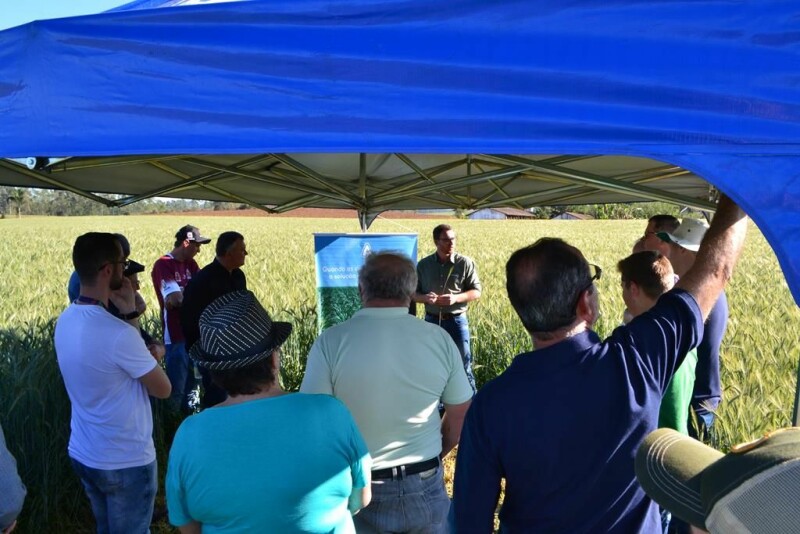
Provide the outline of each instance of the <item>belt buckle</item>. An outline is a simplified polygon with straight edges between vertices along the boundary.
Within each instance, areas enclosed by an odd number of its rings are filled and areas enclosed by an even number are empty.
[[[406,465],[396,466],[391,468],[392,477],[390,478],[393,480],[403,480],[406,476]]]

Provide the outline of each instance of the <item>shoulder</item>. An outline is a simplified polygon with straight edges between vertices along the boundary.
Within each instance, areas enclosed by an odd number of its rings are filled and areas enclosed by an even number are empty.
[[[170,255],[166,254],[155,261],[153,265],[153,271],[154,273],[158,271],[167,269],[171,269],[173,265],[175,260]]]
[[[473,259],[467,256],[457,253],[454,254],[455,263],[461,263],[469,267],[474,267],[475,263]]]

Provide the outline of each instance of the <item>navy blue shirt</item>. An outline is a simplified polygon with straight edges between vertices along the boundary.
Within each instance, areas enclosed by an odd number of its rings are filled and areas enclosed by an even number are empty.
[[[453,503],[456,532],[490,532],[502,477],[506,480],[505,499],[499,515],[503,533],[535,532],[661,532],[657,506],[644,494],[634,475],[634,455],[644,436],[656,429],[662,394],[685,354],[699,342],[703,326],[701,313],[693,297],[680,289],[663,295],[654,308],[614,331],[605,341],[589,330],[546,348],[518,355],[506,371],[479,390],[468,412],[460,441],[456,466]]]
[[[729,313],[726,295],[723,291],[708,316],[704,329],[703,337],[697,349],[698,360],[695,372],[695,381],[692,399],[692,406],[698,414],[708,413],[708,406],[714,409],[718,406],[721,399],[720,364],[720,346],[726,330]]]

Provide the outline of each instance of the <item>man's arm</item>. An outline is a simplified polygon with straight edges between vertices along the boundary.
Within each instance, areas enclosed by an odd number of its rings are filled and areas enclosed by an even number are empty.
[[[694,297],[701,311],[703,320],[707,318],[714,304],[730,278],[743,248],[747,227],[747,218],[744,212],[726,196],[722,195],[713,221],[702,242],[693,265],[676,286],[686,290]]]
[[[499,458],[492,442],[493,431],[487,428],[486,420],[492,418],[488,408],[480,405],[480,396],[467,413],[459,445],[453,487],[453,499],[451,513],[455,521],[455,532],[494,532],[494,515],[500,494],[502,476]]]
[[[459,442],[466,413],[472,401],[471,399],[463,403],[455,405],[449,404],[444,404],[445,412],[441,422],[442,446],[442,450],[440,454],[440,459],[443,459]]]
[[[331,370],[324,356],[320,341],[324,338],[319,336],[312,346],[308,355],[305,373],[300,388],[300,392],[305,393],[319,393],[333,395],[333,389],[331,379]]]
[[[365,487],[361,488],[353,488],[348,500],[348,509],[353,516],[360,510],[368,506],[371,501],[372,494],[371,489],[371,478],[369,474],[367,474],[367,483]]]
[[[144,385],[151,396],[162,399],[165,399],[169,397],[171,392],[171,384],[164,370],[157,364],[152,370],[139,378],[139,381]]]
[[[448,306],[460,303],[468,303],[478,299],[482,295],[479,289],[472,289],[461,293],[453,294],[445,294],[437,296],[431,304],[435,304],[441,306]]]

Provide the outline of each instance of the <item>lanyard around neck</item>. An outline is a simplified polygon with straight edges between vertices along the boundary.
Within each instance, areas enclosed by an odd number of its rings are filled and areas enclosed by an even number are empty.
[[[105,310],[106,306],[102,301],[95,299],[81,295],[79,295],[77,299],[73,302],[80,304],[93,305],[97,305],[103,307]]]

